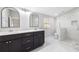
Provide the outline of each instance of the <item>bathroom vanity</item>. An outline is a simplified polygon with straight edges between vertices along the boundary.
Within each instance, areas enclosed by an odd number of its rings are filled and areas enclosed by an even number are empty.
[[[44,30],[29,30],[25,31],[21,31],[7,32],[0,32],[0,52],[27,52],[32,50],[43,45],[44,43]]]

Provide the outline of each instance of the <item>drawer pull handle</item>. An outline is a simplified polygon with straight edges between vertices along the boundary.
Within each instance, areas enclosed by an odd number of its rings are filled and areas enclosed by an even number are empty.
[[[9,43],[7,42],[9,41],[5,42],[5,43]]]
[[[12,41],[9,41],[9,43],[12,43]]]
[[[24,36],[31,36],[31,34],[27,34]]]
[[[26,44],[27,43],[28,43],[32,40],[27,40]]]
[[[26,49],[30,49],[32,47],[26,47],[28,48],[24,48]]]

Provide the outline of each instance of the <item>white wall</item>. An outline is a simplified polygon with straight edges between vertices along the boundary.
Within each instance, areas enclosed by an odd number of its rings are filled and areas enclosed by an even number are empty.
[[[55,19],[53,17],[50,16],[47,16],[48,15],[40,14],[40,13],[34,13],[37,14],[39,16],[39,27],[38,27],[39,29],[44,29],[47,36],[52,34],[53,35],[54,32],[55,32]],[[46,29],[44,21],[47,21],[48,22],[48,25]],[[33,28],[35,28],[33,27]],[[48,20],[48,21],[47,20]]]
[[[47,35],[53,35],[55,31],[55,19],[52,17],[45,17],[49,19],[48,20],[49,25],[47,29],[46,28]]]
[[[39,14],[39,28],[45,29],[45,32],[47,36],[53,34],[55,31],[55,19],[52,17],[41,14]],[[48,28],[46,28],[44,27],[44,23],[45,19],[48,19]]]
[[[30,12],[26,12],[19,10],[18,10],[20,14],[20,29],[26,30],[24,29],[29,29],[29,18],[31,13]]]
[[[60,22],[61,26],[61,27],[66,28],[71,28],[72,24],[71,26],[71,21],[75,20],[79,21],[79,8],[77,8],[73,10],[59,17],[57,17],[57,21]]]

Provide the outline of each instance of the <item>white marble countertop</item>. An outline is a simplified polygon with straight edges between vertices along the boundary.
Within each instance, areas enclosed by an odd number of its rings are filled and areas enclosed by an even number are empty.
[[[0,36],[9,35],[15,34],[24,33],[34,32],[41,31],[45,31],[42,29],[38,29],[34,30],[23,30],[13,31],[9,32],[11,31],[0,32]]]

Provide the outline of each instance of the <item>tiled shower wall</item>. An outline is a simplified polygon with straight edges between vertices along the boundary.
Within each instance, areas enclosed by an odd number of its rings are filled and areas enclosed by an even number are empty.
[[[76,8],[72,10],[73,11],[68,12],[65,14],[61,16],[57,17],[57,23],[60,27],[59,26],[60,32],[62,28],[63,28],[67,30],[67,34],[70,38],[74,40],[78,40],[79,42],[79,29],[78,31],[79,25],[79,8]],[[72,26],[72,21],[77,21],[77,24],[73,25]],[[58,30],[58,27],[57,28]],[[61,34],[62,34],[62,33],[61,32]],[[59,35],[60,35],[60,34],[59,33]]]

